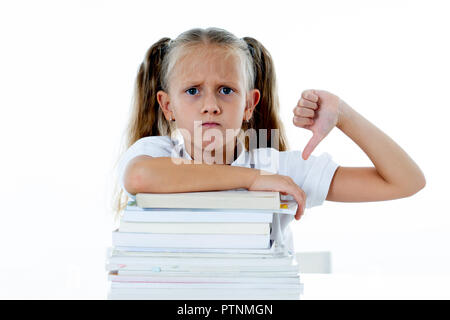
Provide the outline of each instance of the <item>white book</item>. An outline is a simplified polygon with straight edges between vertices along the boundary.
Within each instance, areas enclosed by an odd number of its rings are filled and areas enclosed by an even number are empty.
[[[213,270],[207,271],[167,271],[155,269],[155,271],[149,270],[122,270],[113,271],[120,276],[141,276],[164,277],[209,277],[217,277],[238,278],[242,277],[251,278],[258,277],[262,278],[285,277],[299,277],[300,273],[298,269],[294,271],[282,271],[278,270],[260,271],[256,271],[252,270],[248,271],[221,271],[219,274]]]
[[[144,208],[196,208],[219,209],[263,209],[276,210],[280,209],[280,193],[271,191],[228,190],[223,190],[219,191],[188,192],[178,193],[138,193],[136,196],[136,202],[139,207]]]
[[[107,300],[153,300],[157,301],[166,300],[248,300],[249,295],[245,294],[241,294],[235,295],[228,294],[211,295],[207,293],[200,293],[197,295],[188,294],[190,295],[183,294],[173,293],[169,295],[162,295],[159,293],[150,295],[137,293],[131,294],[124,294],[120,292],[119,293],[115,292],[108,293]],[[252,295],[252,300],[300,300],[300,293],[294,295],[290,294],[280,294],[276,296],[272,294],[258,294]]]
[[[121,288],[150,289],[219,289],[289,289],[295,289],[299,290],[301,286],[300,283],[295,284],[285,283],[180,283],[176,283],[142,282],[121,282],[115,281],[111,283],[111,288]]]
[[[278,266],[225,266],[200,266],[188,265],[190,266],[182,265],[165,265],[157,264],[151,265],[129,264],[124,264],[106,263],[106,270],[110,271],[127,270],[162,272],[207,272],[215,272],[218,274],[224,272],[241,272],[245,271],[256,272],[260,271],[273,272],[299,272],[299,266],[295,264]]]
[[[122,220],[130,222],[180,222],[195,222],[202,223],[206,222],[215,223],[223,222],[234,223],[240,223],[244,222],[249,223],[272,223],[273,217],[273,213],[268,211],[248,210],[230,210],[208,209],[179,209],[165,208],[143,209],[132,205],[128,205],[123,212]]]
[[[137,265],[148,266],[176,266],[180,265],[185,266],[210,266],[214,267],[225,266],[282,266],[291,265],[297,261],[289,257],[271,258],[203,258],[193,257],[189,258],[167,257],[141,257],[119,256],[112,256],[106,261],[110,264],[113,264],[131,266]]]
[[[163,234],[136,233],[114,231],[112,234],[112,246],[160,247],[193,248],[270,248],[270,234],[261,235],[257,234],[244,235],[242,234]]]
[[[168,223],[160,222],[132,222],[121,219],[119,227],[120,232],[158,233],[169,233],[192,234],[270,234],[270,223],[207,223],[183,222],[179,223],[175,222]]]
[[[278,213],[295,215],[297,211],[298,205],[294,198],[290,195],[282,195],[278,192],[264,191],[232,190],[224,190],[220,191],[189,192],[177,193],[140,193],[136,195],[136,201],[129,201],[130,206],[135,206],[142,209],[174,209],[185,210],[200,209],[204,210],[208,209],[220,211],[231,212],[243,211],[244,212],[255,212]],[[270,199],[277,204],[267,206],[264,199]],[[249,197],[249,195],[258,195],[255,197]],[[216,200],[223,203],[219,205]]]
[[[219,275],[215,276],[151,276],[141,275],[143,276],[135,275],[120,275],[116,273],[108,273],[108,281],[131,282],[165,282],[169,283],[174,282],[213,283],[263,283],[280,283],[299,284],[300,280],[299,276],[291,277],[242,277],[244,276],[236,277],[224,277]]]
[[[298,300],[303,291],[303,284],[300,289],[288,290],[290,289],[269,289],[265,290],[257,289],[242,289],[238,290],[234,289],[177,289],[146,289],[110,288],[108,295],[108,300],[125,300],[129,299],[138,300],[142,299],[149,300],[234,300]]]
[[[282,201],[285,207],[278,210],[265,210],[243,209],[209,209],[195,208],[191,209],[181,208],[141,208],[130,202],[123,211],[122,220],[133,222],[208,222],[215,223],[219,222],[238,223],[271,223],[273,219],[273,214],[284,214],[295,215],[298,205],[295,201],[291,200]]]
[[[130,246],[114,246],[114,249],[120,251],[138,252],[159,253],[209,253],[232,254],[253,254],[270,255],[283,253],[282,247],[276,246],[276,242],[271,240],[269,248],[259,249],[232,248],[186,248],[152,247]]]
[[[282,252],[276,252],[272,254],[262,253],[244,253],[210,252],[162,252],[142,251],[120,250],[116,248],[108,248],[107,257],[114,256],[123,256],[146,257],[159,257],[198,258],[265,258],[272,258],[290,256]]]

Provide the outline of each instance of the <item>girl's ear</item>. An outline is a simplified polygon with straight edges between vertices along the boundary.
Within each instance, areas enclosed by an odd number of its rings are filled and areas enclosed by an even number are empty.
[[[254,108],[256,107],[259,102],[260,98],[260,92],[258,89],[254,89],[249,92],[246,109],[245,112],[247,121],[248,120],[251,118]]]
[[[173,113],[170,109],[169,107],[170,103],[170,98],[168,94],[165,91],[159,90],[156,95],[159,105],[167,120],[174,118],[172,115]]]

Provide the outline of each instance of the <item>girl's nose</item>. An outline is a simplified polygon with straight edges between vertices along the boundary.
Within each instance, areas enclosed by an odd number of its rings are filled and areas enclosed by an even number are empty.
[[[212,104],[214,105],[206,106],[202,109],[202,113],[209,113],[218,114],[220,113],[220,109],[216,104]]]
[[[215,96],[213,95],[215,94],[207,94],[204,100],[204,103],[201,112],[204,113],[208,113],[219,114],[221,111],[220,107],[219,107]]]

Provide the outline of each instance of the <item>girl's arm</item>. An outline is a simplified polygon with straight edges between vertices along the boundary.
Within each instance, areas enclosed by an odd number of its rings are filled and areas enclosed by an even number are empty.
[[[124,176],[124,186],[130,194],[143,193],[161,193],[192,192],[214,190],[222,190],[244,188],[248,188],[255,178],[258,171],[253,169],[242,167],[222,165],[202,164],[194,164],[193,160],[164,157],[153,157],[142,155],[131,160],[127,166]]]
[[[317,144],[336,126],[358,145],[367,155],[375,166],[366,168],[356,167],[339,167],[336,171],[328,192],[327,199],[332,201],[353,202],[388,200],[410,196],[422,189],[425,185],[425,177],[417,165],[399,145],[374,125],[336,96],[326,91],[307,90],[302,95],[298,108],[294,109],[294,113],[300,118],[294,119],[294,124],[313,131],[313,136],[304,151],[304,158],[308,157]],[[312,110],[314,115],[305,111],[304,109]],[[303,116],[308,113],[309,117]]]
[[[304,212],[306,201],[306,194],[290,177],[276,174],[262,170],[237,166],[224,165],[218,164],[196,164],[193,160],[165,157],[153,157],[142,155],[134,158],[127,164],[124,174],[124,187],[130,194],[145,193],[163,193],[190,192],[222,190],[245,188],[252,191],[277,191],[283,194],[292,196],[298,204],[298,208],[295,217],[298,221]]]
[[[368,168],[338,167],[328,193],[327,200],[344,202],[351,201],[367,201],[388,200],[410,196],[422,189],[425,185],[425,178],[419,167],[397,143],[349,106],[343,101],[341,115],[337,127],[358,145],[367,155],[375,166]]]

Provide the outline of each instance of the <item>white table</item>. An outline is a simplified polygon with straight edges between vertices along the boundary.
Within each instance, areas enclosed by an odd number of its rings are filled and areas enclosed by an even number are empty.
[[[304,286],[304,291],[301,300],[330,299],[354,299],[358,300],[375,299],[400,300],[404,299],[409,300],[421,299],[425,300],[432,299],[450,299],[450,274],[433,274],[401,275],[393,274],[389,275],[381,274],[301,274],[300,278]]]
[[[0,268],[0,299],[106,299],[108,283],[104,266],[105,256],[103,248],[94,248],[86,251],[80,250],[44,250],[38,251],[30,258],[30,251],[25,254],[18,252],[14,259],[5,259]],[[406,274],[402,275],[390,274],[351,274],[329,273],[302,273],[299,278],[304,285],[304,291],[300,298],[305,300],[310,299],[450,299],[450,271],[445,274]]]

